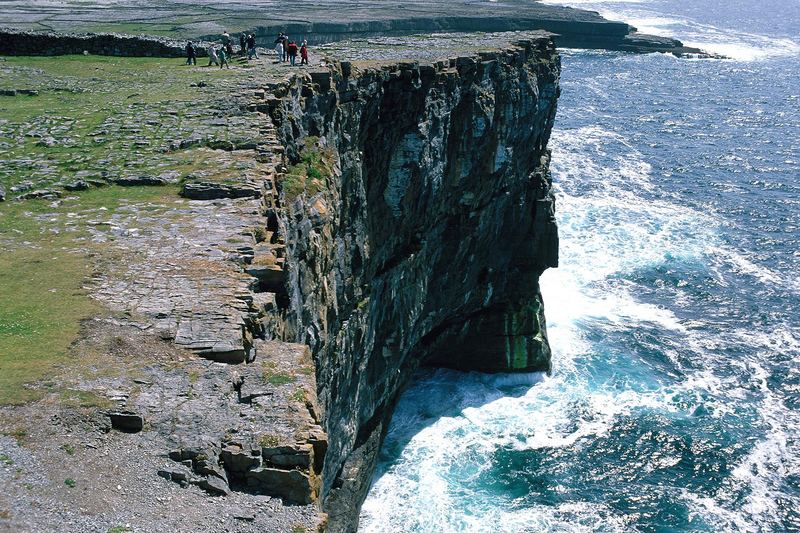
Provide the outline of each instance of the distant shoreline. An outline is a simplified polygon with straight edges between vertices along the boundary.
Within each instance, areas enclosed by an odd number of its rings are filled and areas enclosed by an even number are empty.
[[[243,32],[254,33],[261,45],[271,47],[275,35],[282,31],[298,39],[305,38],[313,45],[349,39],[388,36],[406,36],[419,33],[494,32],[544,30],[556,34],[555,41],[559,47],[604,49],[641,53],[660,52],[707,57],[713,57],[699,49],[686,47],[676,39],[640,34],[628,23],[604,19],[597,12],[520,0],[508,0],[502,3],[444,0],[435,4],[400,0],[389,9],[380,5],[371,6],[345,1],[320,1],[305,3],[302,8],[277,13],[273,3],[261,0],[240,4],[229,3],[221,7],[209,0],[200,0],[193,5],[176,7],[154,0],[131,6],[120,5],[111,10],[100,1],[79,6],[34,0],[27,2],[11,2],[0,18],[0,26],[16,31],[55,32],[66,37],[75,34],[96,34],[147,35],[183,41],[187,39],[217,40],[226,29],[233,35]],[[6,47],[0,53],[19,55]]]

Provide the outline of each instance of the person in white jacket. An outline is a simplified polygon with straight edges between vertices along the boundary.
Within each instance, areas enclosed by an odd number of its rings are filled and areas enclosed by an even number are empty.
[[[214,46],[209,46],[208,51],[208,55],[209,59],[208,66],[211,66],[213,62],[213,64],[219,66],[219,59],[217,53],[217,52]]]

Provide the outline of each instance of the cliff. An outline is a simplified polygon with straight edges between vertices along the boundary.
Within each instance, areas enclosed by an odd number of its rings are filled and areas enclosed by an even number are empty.
[[[283,337],[312,347],[323,424],[330,442],[322,474],[321,497],[333,531],[354,531],[359,507],[368,489],[381,440],[400,392],[420,364],[486,372],[548,371],[551,362],[538,279],[544,269],[558,265],[558,248],[547,144],[555,116],[561,62],[549,35],[540,34],[502,49],[423,64],[411,61],[394,65],[335,63],[329,71],[296,78],[266,104],[286,150],[287,166],[277,178],[282,207],[269,212],[286,243],[286,292],[282,298]]]
[[[285,32],[292,36],[301,36],[314,46],[344,40],[370,39],[426,33],[453,33],[531,31],[541,30],[553,33],[557,46],[571,48],[616,50],[637,53],[663,52],[681,56],[687,55],[713,57],[700,49],[684,46],[682,42],[676,39],[639,33],[636,28],[624,22],[607,20],[595,12],[556,6],[528,3],[523,6],[517,6],[518,12],[511,13],[494,11],[484,16],[477,15],[463,16],[433,14],[426,16],[405,17],[401,15],[393,18],[351,21],[284,22],[261,25],[247,31],[254,33],[261,44],[269,48],[278,32]],[[215,38],[214,34],[202,37],[211,40]]]

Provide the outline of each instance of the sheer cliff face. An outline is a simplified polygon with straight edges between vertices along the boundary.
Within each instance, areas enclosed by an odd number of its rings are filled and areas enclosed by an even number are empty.
[[[380,441],[398,395],[416,367],[422,364],[491,372],[548,370],[550,357],[538,280],[543,269],[556,265],[558,244],[546,146],[555,115],[560,63],[550,39],[520,42],[504,51],[459,58],[424,67],[412,63],[359,69],[345,63],[333,67],[331,74],[296,80],[272,112],[292,160],[317,137],[334,170],[293,199],[286,193],[279,223],[287,241],[287,335],[312,347],[317,367],[319,394],[330,445],[323,472],[323,509],[329,513],[331,531],[355,530],[358,509],[368,487]]]

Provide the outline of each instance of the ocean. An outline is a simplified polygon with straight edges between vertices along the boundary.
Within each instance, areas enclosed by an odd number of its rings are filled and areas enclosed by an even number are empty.
[[[645,55],[564,49],[561,100],[551,143],[561,243],[561,267],[547,271],[541,278],[553,356],[553,375],[479,375],[440,370],[421,371],[399,402],[361,518],[361,532],[559,532],[800,531],[800,81],[800,0],[635,0],[613,2],[588,0],[556,3],[600,11],[607,18],[627,21],[645,32],[678,37],[687,44],[729,56],[728,60],[692,60],[657,54]]]

